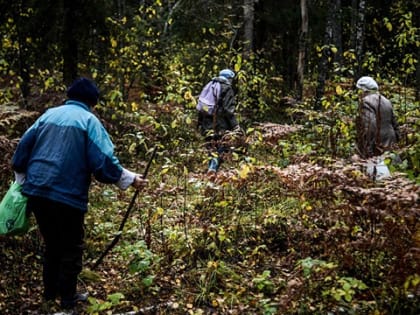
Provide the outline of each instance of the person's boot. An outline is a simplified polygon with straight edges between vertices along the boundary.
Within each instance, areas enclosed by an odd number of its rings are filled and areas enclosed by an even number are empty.
[[[86,302],[88,299],[88,293],[76,293],[72,299],[62,299],[61,302],[61,307],[65,309],[71,309],[75,307],[78,301],[79,302]]]
[[[208,173],[213,173],[217,172],[218,166],[219,168],[219,163],[218,158],[213,157],[209,162],[208,171]]]
[[[43,314],[47,314],[56,313],[58,310],[59,312],[59,306],[56,302],[56,301],[51,299],[47,300],[44,299],[41,304],[40,307],[40,312]]]

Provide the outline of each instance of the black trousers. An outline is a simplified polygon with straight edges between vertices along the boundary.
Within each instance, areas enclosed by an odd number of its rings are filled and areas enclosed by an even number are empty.
[[[72,300],[76,294],[77,282],[77,278],[82,269],[82,262],[84,230],[84,213],[80,210],[58,202],[43,198],[35,197],[28,197],[27,210],[34,213],[38,225],[45,244],[45,249],[43,267],[44,299],[52,300],[60,295],[62,301]]]

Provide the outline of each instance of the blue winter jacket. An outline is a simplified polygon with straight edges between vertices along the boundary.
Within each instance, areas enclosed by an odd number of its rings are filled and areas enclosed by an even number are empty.
[[[114,147],[108,134],[98,118],[91,112],[89,107],[81,102],[70,100],[63,105],[47,110],[24,134],[18,145],[12,160],[13,169],[19,173],[25,173],[26,177],[23,187],[23,194],[31,196],[37,196],[63,203],[87,212],[88,194],[92,173],[98,181],[106,183],[117,183],[122,173],[122,167],[114,154]]]

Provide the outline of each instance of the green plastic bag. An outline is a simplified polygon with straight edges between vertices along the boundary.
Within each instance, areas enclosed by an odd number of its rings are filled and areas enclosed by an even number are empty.
[[[23,234],[27,232],[29,228],[29,219],[26,212],[27,197],[23,196],[21,192],[22,188],[21,185],[16,182],[13,182],[10,187],[0,204],[0,234],[7,235],[18,235]]]

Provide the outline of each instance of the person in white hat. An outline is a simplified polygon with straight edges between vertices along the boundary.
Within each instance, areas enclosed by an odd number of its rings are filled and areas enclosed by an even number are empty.
[[[359,155],[363,158],[369,158],[380,155],[391,148],[399,139],[399,133],[396,119],[391,102],[378,91],[379,89],[377,82],[372,78],[368,76],[363,76],[356,82],[356,87],[363,90],[362,96],[359,103],[358,116],[356,121],[357,137],[357,150]]]

